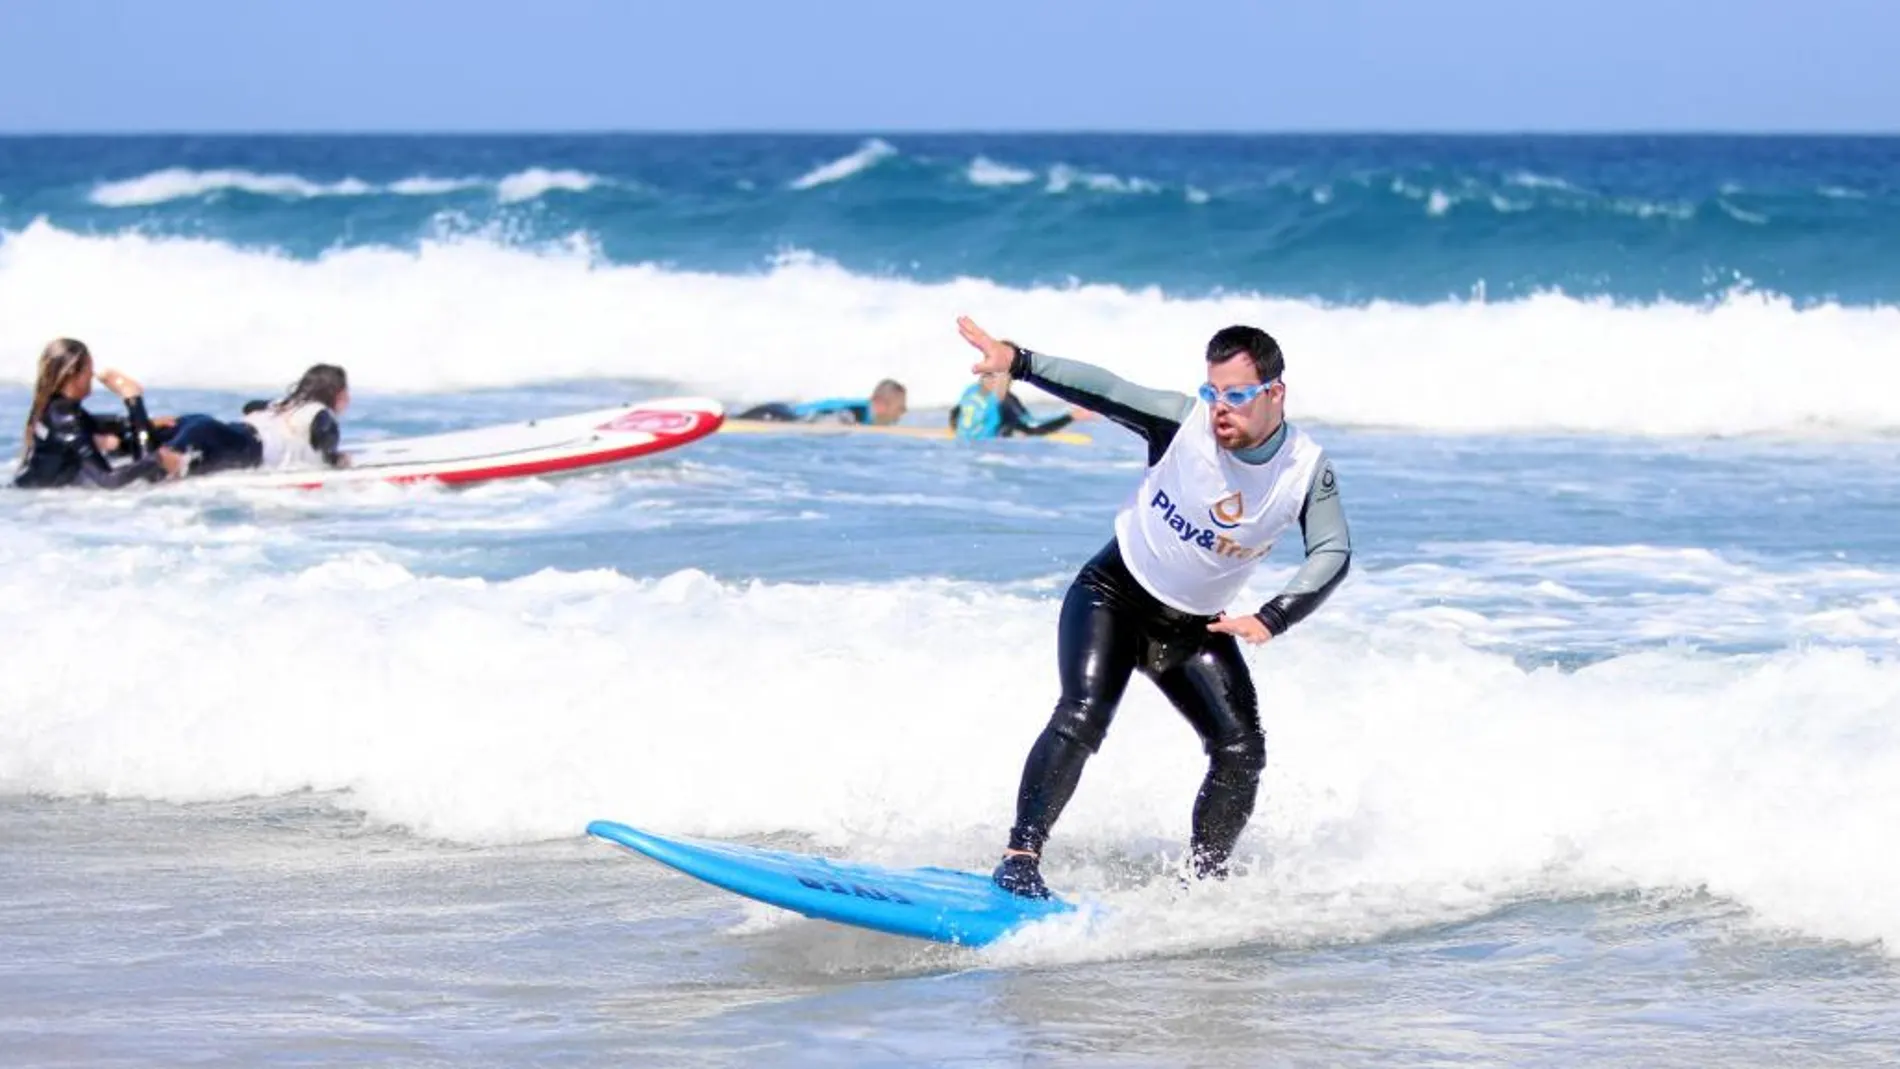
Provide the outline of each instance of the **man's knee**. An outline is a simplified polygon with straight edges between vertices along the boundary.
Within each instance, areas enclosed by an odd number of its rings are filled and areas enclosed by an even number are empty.
[[[1208,752],[1212,771],[1226,777],[1258,779],[1266,764],[1266,751],[1264,735],[1252,733],[1218,745],[1209,745]]]
[[[1083,747],[1092,754],[1100,750],[1113,714],[1113,706],[1094,698],[1064,698],[1058,701],[1049,724],[1050,731]]]

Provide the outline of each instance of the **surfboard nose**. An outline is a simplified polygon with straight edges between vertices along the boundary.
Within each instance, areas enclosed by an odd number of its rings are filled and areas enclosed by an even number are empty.
[[[621,823],[607,820],[596,820],[589,823],[586,828],[586,834],[624,845],[653,845],[654,839],[646,833]]]

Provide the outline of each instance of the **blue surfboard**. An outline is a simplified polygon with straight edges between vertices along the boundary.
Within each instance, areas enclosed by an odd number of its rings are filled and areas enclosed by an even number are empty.
[[[815,918],[900,935],[968,946],[983,946],[1028,923],[1076,909],[1060,898],[1027,899],[999,889],[987,875],[933,867],[897,869],[727,843],[665,837],[609,821],[595,821],[587,827],[588,834],[637,852],[723,889]]]

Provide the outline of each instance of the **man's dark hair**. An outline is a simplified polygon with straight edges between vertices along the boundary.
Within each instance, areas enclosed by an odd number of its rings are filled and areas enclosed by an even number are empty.
[[[1280,345],[1266,332],[1255,327],[1236,325],[1219,330],[1209,341],[1206,352],[1206,360],[1210,365],[1222,363],[1244,353],[1251,358],[1261,382],[1268,383],[1280,378],[1284,371],[1285,361]]]

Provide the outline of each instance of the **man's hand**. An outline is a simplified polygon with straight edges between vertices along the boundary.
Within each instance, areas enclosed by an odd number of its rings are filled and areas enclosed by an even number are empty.
[[[1231,634],[1253,645],[1264,644],[1272,638],[1273,634],[1257,616],[1251,615],[1236,617],[1230,617],[1223,613],[1207,625],[1211,633]]]
[[[1014,347],[1008,343],[995,339],[965,315],[957,320],[960,333],[964,340],[981,352],[982,358],[971,368],[972,374],[1006,373],[1010,371],[1015,353]]]

